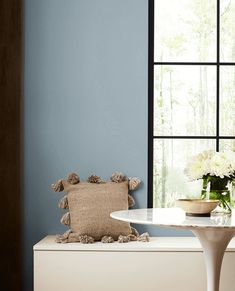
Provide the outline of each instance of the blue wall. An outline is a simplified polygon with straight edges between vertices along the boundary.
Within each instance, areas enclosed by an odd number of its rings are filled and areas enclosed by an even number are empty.
[[[62,212],[57,207],[57,202],[60,196],[51,191],[49,185],[54,181],[72,171],[78,172],[83,179],[93,172],[107,179],[116,170],[124,171],[127,175],[134,175],[142,178],[144,182],[142,188],[136,192],[137,207],[147,207],[147,124],[148,20],[148,0],[68,0],[25,0],[25,69],[24,88],[25,92],[24,117],[24,197],[23,201],[24,237],[24,279],[26,283],[24,290],[32,290],[32,245],[47,234],[63,233],[65,229],[59,222]],[[176,235],[173,231],[155,229],[155,234],[152,229],[148,229],[152,234],[167,235]]]

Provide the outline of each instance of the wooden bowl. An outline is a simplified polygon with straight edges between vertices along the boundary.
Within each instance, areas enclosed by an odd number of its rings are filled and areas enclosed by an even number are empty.
[[[182,208],[186,213],[186,215],[193,216],[210,216],[210,212],[214,210],[217,206],[219,204],[219,200],[215,200],[197,199],[177,199],[176,202],[176,206]]]

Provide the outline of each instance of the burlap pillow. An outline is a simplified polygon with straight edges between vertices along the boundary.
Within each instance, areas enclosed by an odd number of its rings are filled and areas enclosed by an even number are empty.
[[[148,241],[148,234],[144,234],[140,236],[136,230],[130,226],[128,222],[119,221],[111,218],[110,213],[114,211],[122,210],[126,210],[135,204],[133,197],[127,191],[137,189],[141,181],[137,178],[128,178],[121,173],[117,172],[111,176],[110,181],[105,182],[101,180],[101,178],[95,175],[90,176],[86,182],[80,182],[80,179],[78,175],[74,173],[69,174],[66,178],[57,181],[52,187],[54,191],[64,191],[66,195],[59,201],[59,207],[70,210],[62,216],[61,223],[70,227],[70,230],[61,235],[57,236],[57,242],[74,242],[91,243],[100,240],[105,243],[110,243],[117,239],[120,242],[127,242],[133,240]]]
[[[72,231],[77,233],[80,235],[88,235],[92,237],[96,240],[100,240],[104,235],[111,236],[115,239],[117,239],[119,235],[129,235],[131,232],[131,228],[129,223],[116,220],[110,217],[110,213],[114,211],[128,209],[128,180],[120,183],[108,182],[97,184],[93,183],[83,182],[73,185],[69,184],[67,181],[63,181],[64,190],[67,195],[70,218],[70,227]]]

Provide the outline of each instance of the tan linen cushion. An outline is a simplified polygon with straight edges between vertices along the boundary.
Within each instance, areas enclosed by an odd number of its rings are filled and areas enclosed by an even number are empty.
[[[72,231],[80,235],[87,235],[92,236],[95,240],[99,240],[104,236],[110,235],[115,239],[117,239],[119,235],[127,235],[131,234],[131,228],[129,223],[116,220],[110,217],[110,212],[121,210],[128,210],[128,181],[120,182],[122,183],[107,182],[96,184],[85,182],[81,182],[75,185],[72,185],[63,179],[64,192],[65,191],[68,197],[68,203],[70,215],[70,226]]]

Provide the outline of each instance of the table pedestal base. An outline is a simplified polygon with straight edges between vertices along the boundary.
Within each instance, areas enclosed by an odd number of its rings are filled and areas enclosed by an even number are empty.
[[[206,264],[207,276],[207,291],[219,291],[220,273],[222,263],[223,259],[224,253],[230,241],[235,234],[235,230],[221,229],[196,229],[192,231],[199,239],[203,249]]]

